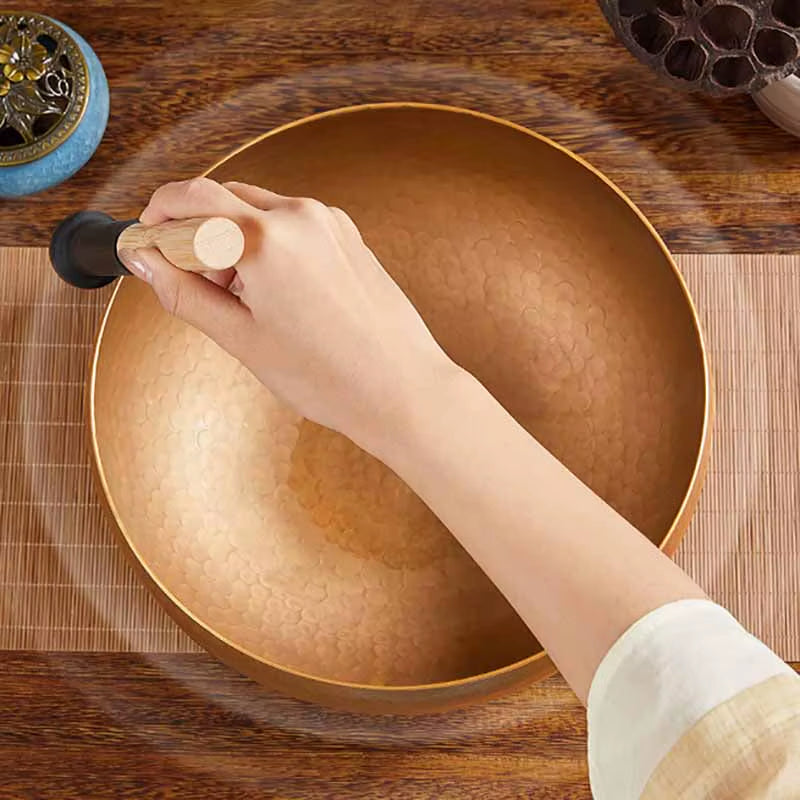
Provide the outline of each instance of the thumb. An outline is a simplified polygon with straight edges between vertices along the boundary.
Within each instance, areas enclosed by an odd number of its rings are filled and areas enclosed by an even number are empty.
[[[164,309],[171,314],[183,320],[212,338],[222,347],[235,355],[249,339],[252,316],[250,310],[231,292],[198,274],[179,269],[165,259],[157,249],[147,248],[135,250],[122,250],[119,257],[133,274],[150,284]]]

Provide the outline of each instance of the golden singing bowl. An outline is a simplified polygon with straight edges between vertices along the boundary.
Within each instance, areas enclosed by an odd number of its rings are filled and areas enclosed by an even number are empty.
[[[260,682],[301,698],[355,710],[408,713],[447,708],[511,689],[551,674],[553,665],[516,613],[430,511],[391,471],[341,436],[304,420],[269,394],[245,369],[205,337],[162,311],[147,286],[128,278],[118,285],[100,330],[90,383],[89,413],[98,477],[121,538],[150,587],[177,622],[210,651]],[[336,110],[277,129],[232,154],[209,172],[212,178],[261,184],[283,194],[312,196],[347,210],[449,354],[480,379],[521,424],[658,546],[672,552],[689,520],[703,477],[711,408],[709,371],[697,316],[682,279],[658,235],[626,197],[591,167],[564,149],[526,129],[483,115],[434,105],[390,104]]]

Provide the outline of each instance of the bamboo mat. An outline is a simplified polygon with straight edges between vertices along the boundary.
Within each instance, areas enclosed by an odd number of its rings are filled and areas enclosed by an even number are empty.
[[[51,272],[45,250],[0,248],[0,626],[0,649],[181,652],[198,649],[161,610],[139,582],[116,545],[97,498],[88,459],[82,413],[83,387],[95,329],[110,292],[79,292],[61,283]],[[678,259],[703,318],[714,367],[718,408],[709,475],[696,517],[676,559],[717,599],[787,660],[800,661],[800,556],[797,538],[800,519],[800,396],[800,256],[688,256]]]

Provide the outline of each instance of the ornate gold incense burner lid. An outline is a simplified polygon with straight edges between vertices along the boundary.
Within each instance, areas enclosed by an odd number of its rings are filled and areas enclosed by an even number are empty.
[[[0,12],[0,166],[24,164],[41,158],[59,147],[77,128],[86,108],[89,96],[89,81],[87,65],[78,44],[66,29],[49,18],[37,14]]]

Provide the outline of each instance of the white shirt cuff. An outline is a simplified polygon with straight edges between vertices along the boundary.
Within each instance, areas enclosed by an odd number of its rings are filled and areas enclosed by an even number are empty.
[[[595,800],[638,800],[652,772],[685,732],[709,711],[744,690],[773,676],[793,671],[764,644],[750,634],[725,609],[708,600],[688,599],[670,603],[651,612],[635,623],[617,640],[598,667],[591,685],[588,700],[588,740],[590,781]]]

